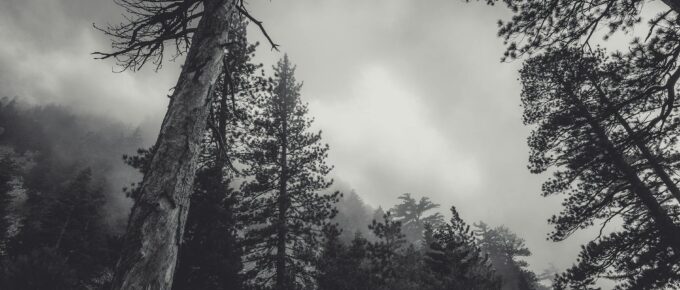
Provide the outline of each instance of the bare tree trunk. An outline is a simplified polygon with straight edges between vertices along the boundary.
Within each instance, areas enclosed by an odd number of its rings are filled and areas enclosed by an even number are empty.
[[[204,0],[204,14],[197,27],[192,40],[192,44],[168,107],[156,145],[157,149],[140,186],[140,193],[132,210],[120,258],[115,270],[113,289],[171,289],[180,245],[186,220],[200,146],[200,142],[205,132],[209,103],[215,81],[222,68],[223,49],[227,43],[231,0]]]

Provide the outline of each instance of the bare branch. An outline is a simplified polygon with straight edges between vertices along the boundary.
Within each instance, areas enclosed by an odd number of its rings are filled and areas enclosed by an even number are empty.
[[[96,59],[105,59],[114,58],[123,71],[129,69],[135,71],[140,69],[148,62],[154,63],[156,71],[161,68],[167,43],[175,47],[171,59],[173,59],[188,52],[197,23],[203,17],[205,0],[113,0],[126,11],[125,20],[121,24],[102,27],[93,24],[94,28],[102,32],[112,39],[112,52],[92,52]],[[238,12],[257,25],[274,49],[278,51],[278,44],[274,43],[264,28],[262,22],[253,17],[247,10],[243,0],[214,0],[218,1],[233,1],[232,5]]]

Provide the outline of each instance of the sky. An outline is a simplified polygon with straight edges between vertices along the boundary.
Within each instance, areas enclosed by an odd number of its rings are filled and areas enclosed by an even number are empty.
[[[540,195],[540,185],[548,176],[530,174],[527,169],[528,149],[526,141],[530,129],[522,124],[518,75],[519,62],[502,63],[503,43],[496,35],[497,20],[509,16],[503,8],[462,1],[356,0],[250,0],[251,13],[262,21],[281,51],[271,51],[255,26],[249,30],[250,38],[262,42],[256,59],[269,67],[286,52],[297,66],[297,79],[304,82],[302,94],[316,120],[315,128],[323,131],[323,138],[331,147],[329,163],[334,165],[333,178],[355,190],[370,206],[392,207],[403,192],[428,197],[440,204],[444,213],[454,204],[468,222],[483,221],[492,225],[506,225],[524,239],[534,255],[527,259],[536,272],[552,266],[563,269],[574,263],[580,245],[595,236],[593,231],[579,232],[565,242],[556,243],[545,240],[551,227],[545,221],[560,210],[560,197],[545,198]],[[178,78],[181,61],[167,63],[157,72],[148,67],[138,72],[115,73],[114,62],[93,59],[92,52],[107,50],[111,42],[91,25],[118,22],[123,12],[110,0],[1,0],[0,5],[0,96],[16,97],[33,104],[62,104],[84,113],[107,117],[143,129],[148,145],[154,141],[167,104],[167,94]]]

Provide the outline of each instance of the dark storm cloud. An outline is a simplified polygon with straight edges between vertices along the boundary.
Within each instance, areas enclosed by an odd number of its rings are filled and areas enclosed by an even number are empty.
[[[589,237],[585,233],[561,244],[547,242],[544,237],[550,229],[544,220],[559,210],[559,199],[540,198],[540,183],[546,177],[530,175],[526,169],[528,149],[525,140],[529,130],[522,125],[517,74],[518,63],[503,64],[498,61],[503,51],[502,43],[496,36],[496,20],[505,16],[502,9],[462,1],[342,0],[257,1],[251,1],[252,13],[262,20],[269,33],[298,66],[297,78],[305,83],[303,94],[331,146],[330,159],[336,165],[335,174],[348,183],[372,206],[391,207],[402,192],[429,196],[445,209],[454,204],[469,221],[483,220],[492,224],[505,224],[525,238],[536,255],[529,260],[538,272],[552,263],[562,268],[572,263],[580,243]],[[111,1],[71,0],[2,0],[0,8],[0,95],[19,96],[38,102],[57,102],[85,111],[108,116],[134,125],[140,122],[157,123],[165,109],[166,95],[178,76],[178,64],[168,64],[157,74],[148,69],[137,73],[111,74],[112,62],[94,61],[89,53],[110,47],[108,41],[90,25],[94,22],[101,24],[117,22],[121,12]],[[258,31],[253,28],[249,34],[262,42],[258,58],[268,66],[282,55],[269,49]]]

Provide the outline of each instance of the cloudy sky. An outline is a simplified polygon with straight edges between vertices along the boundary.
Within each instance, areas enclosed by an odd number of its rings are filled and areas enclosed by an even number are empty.
[[[496,20],[508,16],[501,7],[488,7],[478,3],[467,4],[463,1],[353,0],[251,0],[252,13],[263,21],[269,33],[297,65],[297,79],[304,81],[303,94],[326,141],[331,145],[330,162],[335,165],[334,177],[357,191],[368,204],[391,208],[399,194],[410,192],[417,196],[426,195],[442,205],[442,211],[454,204],[468,221],[482,220],[493,225],[505,224],[524,238],[535,255],[528,260],[539,273],[552,264],[561,269],[574,263],[579,245],[592,236],[588,233],[580,233],[564,243],[547,242],[545,238],[550,229],[545,220],[560,209],[559,198],[541,198],[540,185],[545,176],[530,175],[526,168],[528,151],[526,140],[529,130],[522,125],[517,76],[518,63],[500,63],[503,44],[496,36]],[[149,68],[136,72],[113,73],[112,62],[92,60],[91,52],[109,48],[108,40],[92,28],[92,24],[117,23],[122,12],[109,0],[1,0],[0,5],[0,96],[18,97],[32,103],[55,103],[70,106],[82,112],[104,116],[146,129],[148,142],[152,142],[166,107],[166,96],[179,75],[179,63],[167,63],[158,73]],[[281,55],[262,45],[257,58],[270,67]],[[263,40],[257,29],[250,29],[251,40]]]

